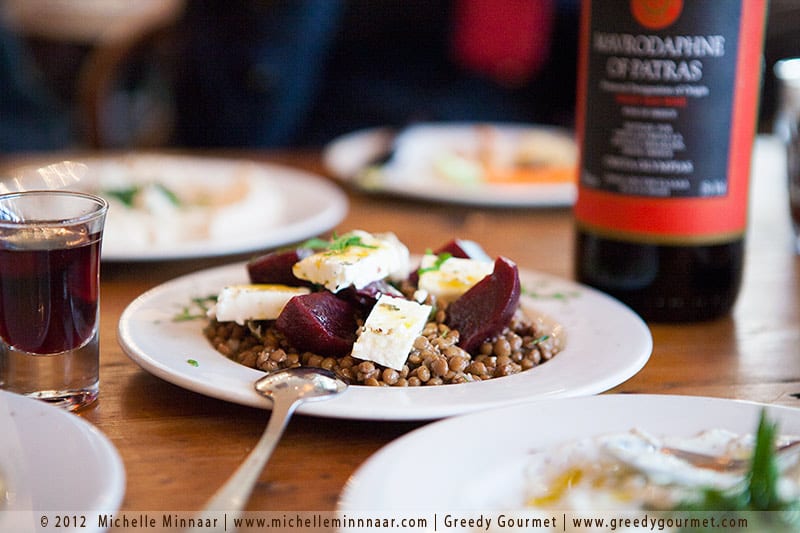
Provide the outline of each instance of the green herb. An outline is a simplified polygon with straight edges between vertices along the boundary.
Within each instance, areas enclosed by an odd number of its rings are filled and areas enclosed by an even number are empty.
[[[142,187],[137,185],[133,185],[125,188],[105,190],[101,192],[101,195],[115,198],[129,208],[133,208],[135,199],[142,191]],[[180,206],[181,202],[176,193],[161,183],[153,183],[152,186],[157,189],[175,206]]]
[[[133,207],[134,199],[141,189],[137,186],[133,186],[126,188],[103,191],[101,195],[107,196],[115,198],[128,207]]]
[[[576,291],[565,292],[559,291],[548,292],[538,291],[529,287],[522,286],[522,293],[530,298],[541,299],[566,300],[580,296],[580,292]]]
[[[350,234],[346,234],[340,237],[334,233],[333,237],[330,241],[318,238],[313,238],[304,242],[301,247],[324,250],[334,252],[340,252],[351,246],[356,246],[374,249],[378,247],[374,245],[369,245],[364,243],[361,236]]]
[[[163,193],[169,200],[172,204],[176,206],[180,206],[181,202],[179,198],[175,192],[168,188],[164,185],[156,182],[152,185]]]
[[[210,308],[209,304],[213,304],[217,300],[217,296],[211,296],[192,298],[190,305],[184,306],[181,311],[173,316],[173,321],[177,322],[188,321],[207,318],[207,314]]]
[[[734,513],[739,512],[748,512],[748,527],[756,531],[772,531],[779,532],[797,531],[800,526],[800,502],[783,500],[778,491],[780,472],[775,451],[775,443],[777,435],[777,424],[767,420],[766,413],[762,410],[759,421],[755,444],[749,470],[742,484],[729,490],[713,489],[704,490],[699,500],[680,503],[674,511],[717,511]],[[703,531],[696,529],[684,529],[681,531]]]
[[[190,365],[194,367],[199,367],[199,364],[197,360],[193,359],[187,359],[186,363],[187,362]]]
[[[299,246],[303,248],[320,249],[327,250],[332,242],[323,239],[317,238],[313,238],[307,240]]]
[[[549,339],[550,337],[549,335],[545,334],[529,342],[531,346],[539,344]]]
[[[419,268],[417,272],[420,276],[425,273],[439,271],[444,263],[449,259],[453,257],[451,253],[446,252],[438,255],[435,261],[431,266],[423,268]]]
[[[775,453],[775,444],[777,436],[777,424],[768,421],[764,412],[762,411],[759,423],[755,448],[753,454],[751,468],[748,477],[749,485],[750,507],[755,510],[783,510],[787,504],[780,497],[777,490],[780,474]]]

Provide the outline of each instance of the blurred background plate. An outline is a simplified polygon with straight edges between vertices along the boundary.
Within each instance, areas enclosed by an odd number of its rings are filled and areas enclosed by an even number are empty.
[[[528,124],[504,123],[420,123],[399,131],[388,128],[376,128],[357,131],[337,138],[325,147],[323,156],[326,167],[331,174],[342,182],[362,190],[438,202],[499,207],[530,206],[551,207],[570,206],[574,202],[576,191],[577,148],[571,132],[560,128]]]
[[[345,217],[348,207],[346,195],[335,184],[320,176],[284,166],[245,160],[142,153],[100,157],[78,158],[70,161],[38,162],[7,169],[2,174],[9,177],[0,182],[0,189],[9,190],[40,188],[74,188],[101,195],[111,203],[106,225],[102,257],[104,261],[146,261],[220,256],[274,248],[318,235],[332,228]]]

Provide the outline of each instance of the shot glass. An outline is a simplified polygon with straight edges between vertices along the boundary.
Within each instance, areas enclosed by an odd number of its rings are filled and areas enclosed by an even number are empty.
[[[795,251],[800,254],[800,58],[789,58],[777,62],[774,67],[774,72],[778,85],[778,106],[774,122],[774,132],[784,143],[786,150],[786,167],[788,183],[789,201],[789,208],[793,226]]]
[[[85,193],[60,190],[43,190],[0,194],[0,388],[37,398],[71,410],[80,409],[96,400],[99,388],[99,344],[98,340],[100,251],[107,206],[105,199]]]

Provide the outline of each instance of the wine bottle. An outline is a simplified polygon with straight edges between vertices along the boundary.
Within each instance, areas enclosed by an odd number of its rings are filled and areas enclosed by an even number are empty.
[[[626,302],[646,320],[668,322],[712,319],[727,314],[735,303],[742,277],[751,153],[756,130],[767,0],[584,0],[582,7],[576,128],[580,149],[578,194],[574,210],[576,223],[575,278]]]

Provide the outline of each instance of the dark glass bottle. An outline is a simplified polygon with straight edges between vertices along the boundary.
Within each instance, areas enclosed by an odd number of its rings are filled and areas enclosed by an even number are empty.
[[[712,319],[728,313],[735,302],[740,287],[744,254],[744,240],[740,239],[727,243],[702,246],[677,246],[640,244],[605,238],[578,229],[577,236],[577,259],[575,269],[578,279],[603,291],[626,303],[638,312],[645,320],[661,322],[694,321]]]
[[[756,125],[766,3],[761,0],[605,0],[583,2],[577,117],[577,131],[581,149],[579,189],[575,209],[576,225],[575,278],[626,302],[646,320],[663,322],[706,320],[728,314],[736,299],[742,279],[750,158]]]

